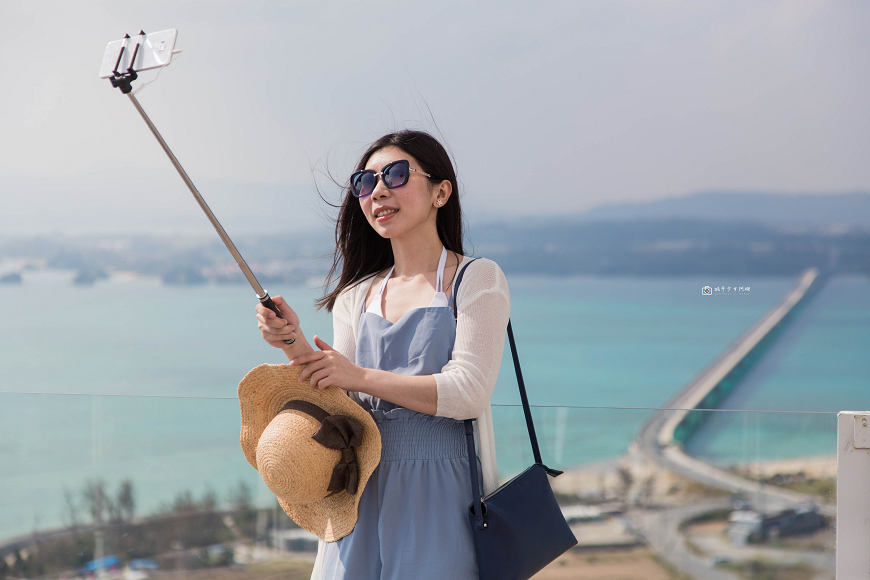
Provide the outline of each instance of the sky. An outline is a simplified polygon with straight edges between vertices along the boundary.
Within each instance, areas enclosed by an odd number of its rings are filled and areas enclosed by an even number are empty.
[[[317,2],[196,0],[132,2],[2,0],[0,14],[0,235],[59,233],[207,233],[211,227],[130,102],[97,75],[106,44],[127,34],[177,28],[180,57],[136,96],[229,232],[266,233],[329,231],[329,209],[316,190],[335,203],[341,193],[328,176],[343,182],[368,144],[386,132],[406,127],[427,129],[441,139],[455,158],[464,207],[474,219],[572,214],[605,204],[654,200],[709,190],[815,193],[870,190],[870,108],[866,107],[870,84],[870,2],[816,0],[488,2]]]

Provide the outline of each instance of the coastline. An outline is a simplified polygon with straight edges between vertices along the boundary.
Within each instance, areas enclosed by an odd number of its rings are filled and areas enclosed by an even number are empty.
[[[567,498],[573,496],[578,500],[592,503],[614,501],[624,495],[635,499],[654,500],[659,503],[672,503],[687,493],[691,495],[715,493],[713,488],[707,488],[669,470],[656,466],[640,457],[632,450],[622,456],[564,469],[564,474],[550,481],[554,491]],[[802,476],[808,479],[833,480],[837,474],[837,463],[836,454],[801,458],[773,459],[731,464],[723,467],[729,471],[751,480],[769,480],[778,476]],[[625,475],[621,474],[623,470],[628,472],[631,480],[627,490]]]
[[[728,469],[756,479],[764,479],[771,478],[777,475],[795,475],[802,473],[808,477],[819,479],[832,479],[837,477],[837,460],[836,455],[826,455],[824,456],[812,456],[804,458],[776,459],[731,464]]]

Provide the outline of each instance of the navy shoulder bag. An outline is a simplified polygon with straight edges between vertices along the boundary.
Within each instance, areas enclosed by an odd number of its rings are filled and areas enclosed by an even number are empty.
[[[473,532],[480,580],[527,580],[577,543],[556,501],[547,476],[557,477],[563,472],[546,467],[542,462],[510,321],[508,321],[507,332],[534,458],[533,465],[485,497],[481,497],[473,432],[473,420],[465,420],[465,425],[473,501],[469,508],[469,517]],[[462,268],[455,283],[453,301],[454,316],[458,317],[456,294],[466,269],[473,260]]]

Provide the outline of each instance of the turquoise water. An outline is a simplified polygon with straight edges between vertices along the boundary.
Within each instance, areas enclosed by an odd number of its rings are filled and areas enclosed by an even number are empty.
[[[724,409],[750,409],[792,411],[823,411],[834,413],[844,410],[865,411],[870,409],[870,280],[865,277],[838,277],[830,280],[790,323],[778,339],[742,380],[739,386],[720,406]],[[791,420],[786,416],[747,419],[743,414],[717,413],[698,430],[686,447],[689,452],[715,462],[732,463],[754,455],[752,442],[747,443],[747,432],[754,433],[765,442],[760,458],[834,454],[836,442],[835,418],[831,415],[802,418],[800,430],[802,435],[797,445],[779,424]]]
[[[0,286],[0,495],[0,538],[61,523],[64,490],[78,490],[88,479],[103,478],[111,485],[131,477],[137,490],[137,513],[148,513],[186,489],[198,496],[211,488],[221,497],[241,479],[250,483],[260,504],[273,501],[255,470],[246,463],[238,445],[239,417],[235,391],[239,378],[257,364],[282,362],[283,353],[264,344],[255,325],[253,292],[242,286],[165,287],[151,280],[107,281],[86,289],[69,285],[69,274],[28,272],[22,286]],[[665,402],[794,285],[793,279],[766,278],[723,281],[704,278],[534,278],[511,276],[512,318],[532,405],[624,407],[656,407]],[[820,401],[844,408],[860,406],[867,394],[865,353],[870,352],[867,280],[844,279],[825,288],[806,311],[805,326],[794,324],[795,339],[785,332],[779,366],[783,380],[760,377],[754,387],[748,378],[746,408],[816,411]],[[623,454],[650,410],[541,408],[534,411],[546,464],[565,467]],[[706,456],[739,443],[747,453],[783,456],[797,449],[811,455],[828,448],[827,433],[801,413],[780,424],[738,412],[735,423],[709,421],[696,451]],[[507,348],[493,401],[500,474],[508,477],[530,462],[530,452],[520,409],[508,406],[520,401]],[[307,334],[332,339],[330,315],[313,310],[314,288],[281,288],[300,315]],[[752,293],[739,296],[702,296],[702,285],[749,284]],[[798,347],[827,353],[814,359],[788,349]],[[795,382],[787,373],[800,375],[799,397],[788,390]],[[749,437],[771,424],[770,438]],[[792,440],[780,444],[782,430],[791,431]],[[837,400],[826,394],[836,383]]]

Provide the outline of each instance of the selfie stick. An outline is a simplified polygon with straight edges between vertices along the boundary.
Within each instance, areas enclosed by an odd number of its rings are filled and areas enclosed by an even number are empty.
[[[140,43],[137,41],[129,67],[124,73],[117,70],[125,49],[129,35],[125,35],[110,81],[113,87],[120,89],[122,93],[127,95],[153,134],[213,226],[254,290],[260,303],[275,313],[278,318],[284,319],[266,290],[262,287],[229,237],[173,153],[132,92],[131,81],[139,78],[132,66],[138,53]],[[297,339],[293,338],[283,342],[288,345],[293,345]],[[140,31],[138,37],[145,36],[144,32]]]

